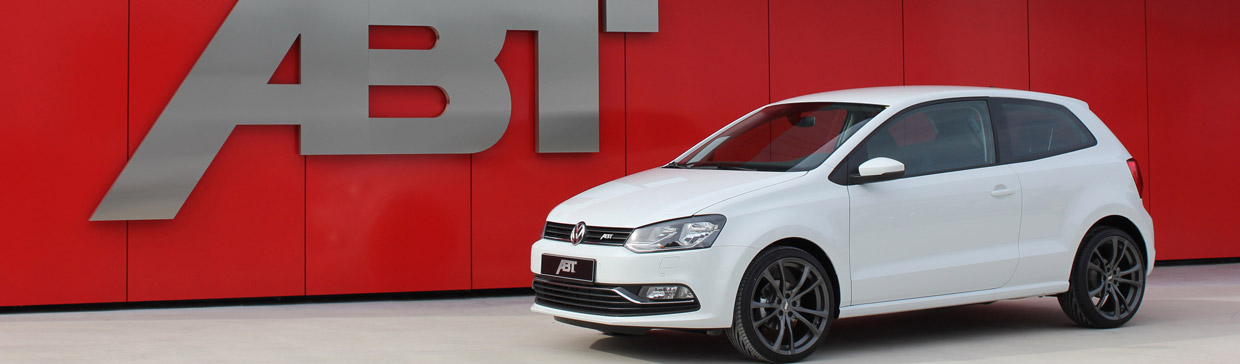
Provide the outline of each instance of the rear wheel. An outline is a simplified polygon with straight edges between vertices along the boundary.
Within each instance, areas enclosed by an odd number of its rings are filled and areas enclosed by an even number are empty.
[[[733,326],[725,331],[730,342],[741,352],[755,359],[770,362],[788,362],[799,361],[812,353],[826,335],[834,316],[835,307],[831,280],[820,263],[805,251],[790,247],[778,247],[759,254],[747,269],[741,281],[734,309]]]
[[[1059,295],[1058,300],[1065,313],[1075,322],[1083,326],[1097,328],[1111,328],[1120,326],[1132,319],[1142,301],[1146,277],[1145,258],[1132,237],[1122,230],[1111,227],[1099,227],[1091,230],[1077,255],[1071,274],[1069,291]]]

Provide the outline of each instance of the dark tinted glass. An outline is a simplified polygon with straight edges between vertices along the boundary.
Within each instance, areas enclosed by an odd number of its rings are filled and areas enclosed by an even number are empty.
[[[904,113],[885,123],[869,137],[852,158],[857,159],[856,164],[878,157],[887,157],[904,163],[906,177],[976,167],[994,163],[993,140],[987,103],[979,100],[942,103],[917,108]]]
[[[998,113],[996,125],[1000,160],[1005,163],[1025,161],[1042,158],[1085,148],[1096,144],[1096,140],[1073,113],[1061,105],[1036,101],[1012,99],[992,99],[991,104],[997,108]]]

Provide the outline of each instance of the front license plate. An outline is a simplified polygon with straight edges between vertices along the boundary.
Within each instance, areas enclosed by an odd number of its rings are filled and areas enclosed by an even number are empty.
[[[559,277],[593,282],[595,271],[595,261],[590,259],[565,257],[545,254],[542,257],[541,270],[541,274]]]

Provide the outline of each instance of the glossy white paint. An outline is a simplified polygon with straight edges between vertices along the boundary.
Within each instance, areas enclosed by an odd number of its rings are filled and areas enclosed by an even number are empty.
[[[859,175],[863,177],[878,176],[890,173],[898,173],[906,171],[903,163],[886,157],[878,157],[869,160],[863,163],[858,167]]]
[[[694,215],[705,207],[732,197],[803,176],[806,172],[778,173],[738,173],[727,170],[692,170],[655,168],[618,179],[593,188],[564,201],[549,214],[548,221],[571,222],[585,221],[592,226],[635,227],[666,220]]]
[[[1017,266],[1018,254],[1017,240],[1021,217],[1020,196],[992,197],[990,192],[997,188],[1019,188],[1019,178],[1007,165],[988,167],[849,186],[852,231],[850,236],[853,291],[852,303],[861,304],[999,288],[1010,279]]]
[[[536,312],[610,325],[674,328],[722,328],[730,326],[737,288],[745,267],[763,248],[787,239],[810,242],[829,259],[824,263],[838,281],[841,318],[1061,293],[1067,290],[1071,263],[1086,231],[1105,216],[1121,216],[1136,225],[1145,244],[1149,270],[1154,263],[1153,227],[1127,167],[1128,152],[1084,102],[1061,96],[1007,89],[940,86],[905,86],[836,91],[798,97],[774,103],[817,102],[850,102],[890,106],[845,142],[820,167],[804,172],[768,172],[686,169],[651,169],[598,186],[564,202],[549,214],[548,221],[573,224],[583,221],[592,226],[634,228],[661,221],[695,215],[721,214],[728,220],[712,248],[639,254],[617,246],[575,245],[559,241],[539,240],[531,249],[531,271],[538,273],[542,253],[597,260],[597,281],[605,283],[683,283],[695,291],[703,308],[695,312],[648,316],[618,317],[584,314],[535,305]],[[962,97],[1008,97],[1062,104],[1078,116],[1098,140],[1096,146],[1044,159],[848,186],[829,181],[830,173],[855,146],[895,113],[922,102]]]

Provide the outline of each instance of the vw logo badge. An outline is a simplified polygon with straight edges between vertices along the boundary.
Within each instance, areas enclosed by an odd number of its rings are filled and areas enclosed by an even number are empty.
[[[584,239],[586,232],[586,225],[583,220],[577,224],[572,231],[570,236],[570,240],[572,244],[577,245],[581,243]]]

